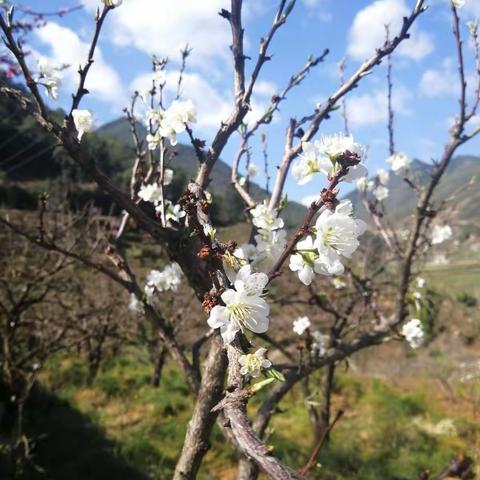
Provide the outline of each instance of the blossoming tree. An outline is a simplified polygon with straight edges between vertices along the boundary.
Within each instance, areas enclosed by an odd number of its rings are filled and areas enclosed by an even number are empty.
[[[229,9],[219,13],[230,26],[232,39],[234,99],[230,114],[224,119],[209,146],[194,135],[196,112],[193,103],[179,95],[167,105],[163,95],[166,61],[154,59],[151,91],[143,99],[138,92],[126,112],[137,147],[128,194],[107,177],[82,141],[93,129],[93,113],[81,108],[87,78],[94,61],[97,42],[107,17],[121,6],[121,0],[105,0],[98,13],[88,56],[80,67],[78,87],[62,124],[57,123],[44,103],[43,94],[55,99],[61,79],[59,67],[41,63],[37,74],[28,67],[22,46],[15,38],[13,9],[6,9],[0,19],[5,42],[23,75],[30,95],[4,85],[0,92],[14,99],[42,125],[111,199],[124,210],[118,228],[103,252],[110,264],[95,263],[69,251],[62,252],[108,276],[128,292],[131,310],[153,324],[164,345],[180,369],[196,400],[175,471],[175,480],[195,478],[209,445],[209,438],[215,421],[240,458],[238,479],[255,479],[260,469],[273,479],[303,479],[315,462],[310,460],[301,471],[295,471],[272,454],[262,438],[277,403],[297,384],[325,366],[332,373],[334,365],[358,351],[395,338],[405,338],[413,348],[421,345],[425,334],[416,315],[416,302],[422,298],[417,263],[432,244],[438,244],[451,234],[449,227],[437,222],[433,194],[456,150],[480,132],[480,127],[470,126],[480,101],[479,94],[472,106],[467,105],[463,54],[457,1],[451,5],[460,72],[460,109],[447,144],[427,186],[415,185],[408,175],[409,157],[391,149],[390,163],[394,174],[402,174],[419,199],[408,235],[400,238],[396,230],[384,225],[381,208],[388,195],[388,172],[382,171],[371,181],[364,163],[367,149],[347,134],[321,135],[322,125],[350,91],[405,40],[417,19],[427,10],[423,0],[417,1],[397,32],[390,32],[382,46],[307,116],[288,120],[284,152],[269,197],[258,203],[249,193],[249,179],[259,169],[249,161],[249,141],[263,126],[267,126],[292,88],[297,88],[308,73],[323,61],[328,51],[310,59],[272,99],[269,107],[252,126],[245,123],[262,69],[271,58],[270,47],[276,33],[286,24],[296,1],[280,0],[270,28],[260,42],[258,56],[249,64],[243,50],[242,0],[231,0]],[[328,331],[313,330],[311,320],[303,315],[293,323],[294,332],[306,341],[300,363],[270,335],[275,319],[271,315],[272,296],[268,289],[288,268],[298,276],[298,286],[310,293],[314,304],[332,320]],[[246,204],[252,229],[249,243],[220,242],[209,213],[215,200],[208,191],[212,169],[238,131],[241,145],[232,163],[232,184]],[[156,300],[168,291],[175,291],[184,278],[205,310],[205,332],[191,348],[182,344]],[[143,283],[137,280],[121,245],[127,228],[139,228],[164,247],[170,262],[163,270],[152,270]],[[368,268],[359,269],[354,256],[369,257],[372,234],[366,236],[367,224],[356,217],[351,202],[340,199],[343,184],[354,182],[363,192],[373,192],[365,200],[388,257],[389,268],[380,262],[368,261]],[[165,198],[165,189],[175,173],[166,166],[169,156],[181,135],[191,143],[198,159],[198,172],[175,204]],[[315,181],[319,194],[294,232],[288,236],[280,213],[285,206],[284,187],[290,171],[299,186]],[[382,288],[385,276],[394,272],[394,287],[387,294],[396,298],[395,306],[383,307]],[[247,403],[260,388],[267,391],[252,423],[247,414]],[[136,107],[139,102],[146,103],[147,138],[141,138],[138,132]],[[314,279],[334,280],[332,296],[321,296],[314,290]],[[280,350],[289,363],[273,365],[266,355],[265,344]],[[239,176],[239,167],[246,156],[246,179]],[[368,319],[350,329],[352,317]],[[332,427],[328,419],[322,426],[324,435]],[[318,435],[317,455],[325,436]],[[201,348],[209,342],[208,354],[201,355]],[[340,297],[334,292],[341,290],[349,293]],[[264,372],[265,380],[255,380]]]

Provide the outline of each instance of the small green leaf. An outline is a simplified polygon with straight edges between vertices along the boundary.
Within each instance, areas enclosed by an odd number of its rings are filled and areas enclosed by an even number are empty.
[[[279,209],[282,210],[286,207],[288,200],[288,195],[286,194],[280,199]]]
[[[283,374],[272,367],[267,369],[264,372],[267,377],[283,382],[286,381],[285,377]]]
[[[266,379],[256,383],[251,386],[252,391],[256,393],[257,392],[261,390],[261,389],[275,381],[275,379],[273,378],[268,378]]]

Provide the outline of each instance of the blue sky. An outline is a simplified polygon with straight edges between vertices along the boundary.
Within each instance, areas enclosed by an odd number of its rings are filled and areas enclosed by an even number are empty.
[[[150,53],[170,57],[167,86],[175,87],[180,48],[188,42],[193,49],[184,85],[184,98],[192,98],[200,113],[195,135],[210,140],[221,118],[227,115],[231,106],[231,88],[232,80],[228,23],[215,13],[230,2],[223,0],[124,0],[123,5],[111,12],[99,44],[99,52],[88,86],[92,93],[82,105],[94,112],[97,126],[119,117],[133,89],[147,89],[150,69]],[[272,94],[279,90],[304,63],[309,54],[318,54],[328,47],[331,53],[290,96],[274,121],[265,131],[268,137],[270,168],[273,174],[282,154],[285,129],[289,118],[311,113],[316,103],[328,97],[338,86],[338,62],[345,56],[348,77],[383,39],[384,23],[390,23],[393,33],[398,30],[402,16],[414,6],[414,0],[299,0],[287,24],[279,32],[271,47],[273,58],[262,71],[258,92],[253,101],[254,115],[266,107]],[[440,155],[447,137],[449,125],[458,108],[458,83],[450,15],[447,0],[428,0],[429,10],[420,17],[410,40],[393,56],[394,80],[394,104],[396,111],[396,149],[427,161]],[[53,21],[32,35],[30,43],[35,55],[45,56],[54,64],[70,63],[57,105],[67,108],[77,78],[75,66],[83,59],[93,28],[93,13],[100,0],[86,0],[84,10]],[[386,67],[382,64],[373,71],[347,99],[351,130],[356,140],[369,146],[367,165],[372,173],[384,166],[388,151],[386,128]],[[275,11],[276,2],[269,0],[246,0],[244,16],[246,54],[256,59],[259,38],[267,33]],[[286,188],[290,198],[300,200],[318,191],[319,185],[314,182],[300,188],[290,179]],[[35,0],[28,3],[35,9],[44,11],[77,4],[75,0]],[[462,22],[480,16],[480,0],[468,0],[462,11]],[[338,112],[322,125],[321,133],[334,133],[344,129]],[[464,153],[480,154],[480,143],[477,139],[462,149]],[[467,76],[473,75],[471,48],[466,40]],[[236,140],[225,151],[221,158],[230,163],[236,151]],[[253,142],[253,161],[262,167],[262,159],[258,144]],[[260,175],[256,180],[262,185],[264,178]]]

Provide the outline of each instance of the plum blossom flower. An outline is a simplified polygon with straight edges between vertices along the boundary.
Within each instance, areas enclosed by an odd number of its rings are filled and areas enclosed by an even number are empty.
[[[259,204],[249,212],[252,216],[252,222],[257,228],[267,230],[273,230],[283,228],[284,224],[283,219],[278,216],[278,210],[274,209],[270,210],[267,205],[266,199],[264,202]]]
[[[85,132],[86,133],[90,133],[93,129],[93,118],[91,112],[88,110],[83,110],[75,109],[72,111],[72,115],[74,122],[78,135],[78,141],[80,142]]]
[[[328,157],[320,153],[316,147],[317,141],[314,145],[308,142],[302,142],[302,149],[303,152],[295,162],[292,168],[292,174],[299,185],[304,185],[310,181],[315,173],[321,173],[328,175],[332,167],[332,163]]]
[[[341,255],[349,259],[359,245],[358,236],[362,235],[366,229],[366,224],[362,220],[353,218],[353,208],[350,200],[344,200],[336,208],[334,212],[330,210],[324,210],[317,219],[315,227],[316,231],[315,245],[317,248],[320,256],[320,260],[324,265],[325,271],[329,274],[338,274],[343,273],[343,266],[340,261]]]
[[[165,202],[165,217],[167,221],[173,221],[180,224],[181,219],[185,217],[186,213],[179,204],[173,204],[171,201],[167,200]],[[156,208],[157,213],[161,211],[161,205],[158,205]]]
[[[136,313],[142,313],[144,309],[143,304],[134,293],[130,293],[130,301],[128,307],[129,310]]]
[[[457,8],[461,8],[465,6],[466,2],[466,0],[451,0],[454,7]]]
[[[370,180],[365,176],[360,178],[356,181],[356,183],[357,189],[361,192],[366,192],[372,190],[374,186],[374,182]]]
[[[372,193],[376,199],[380,202],[381,202],[387,199],[389,195],[389,189],[383,185],[379,185],[373,189]]]
[[[390,174],[389,173],[389,172],[384,169],[378,169],[376,175],[379,181],[382,185],[386,185],[388,183]]]
[[[324,267],[324,263],[320,258],[318,251],[315,246],[313,238],[309,236],[298,243],[296,249],[296,253],[290,257],[290,261],[289,266],[292,271],[297,272],[300,280],[304,285],[310,285],[314,277],[314,273],[321,274],[327,274]]]
[[[155,182],[147,185],[143,185],[140,189],[138,193],[138,197],[147,202],[150,202],[156,204],[161,200],[161,190],[157,182]]]
[[[146,279],[146,285],[155,291],[160,292],[168,291],[170,290],[176,292],[181,283],[183,273],[180,267],[177,263],[174,262],[167,265],[162,271],[156,270],[151,270]],[[147,290],[146,293],[148,297]]]
[[[153,151],[157,149],[160,143],[161,138],[158,132],[154,134],[149,134],[146,136],[147,146],[148,144],[148,149]]]
[[[183,101],[175,100],[165,112],[160,124],[159,132],[161,136],[169,138],[171,145],[175,146],[177,143],[176,135],[185,131],[188,124],[196,122],[196,110],[191,100]]]
[[[433,245],[440,244],[444,242],[449,239],[452,235],[452,230],[450,226],[448,225],[436,225],[433,227],[431,241]]]
[[[301,316],[296,319],[293,323],[293,330],[296,334],[300,336],[311,326],[311,322],[307,316]]]
[[[248,166],[247,171],[248,176],[252,178],[254,178],[258,173],[258,167],[254,163],[250,163]]]
[[[266,351],[268,350],[264,348],[260,348],[253,354],[242,355],[239,359],[239,363],[241,366],[240,373],[245,376],[248,375],[252,377],[252,378],[256,378],[260,376],[262,368],[268,368],[272,365],[271,361],[265,358]]]
[[[348,152],[355,155],[359,161],[363,160],[366,154],[366,149],[360,144],[354,141],[353,136],[340,133],[334,135],[326,136],[322,136],[316,144],[317,148],[319,152],[329,157],[334,168],[330,172],[330,176],[334,176],[340,167],[338,160],[341,156]],[[366,167],[363,164],[359,163],[356,165],[348,167],[348,171],[342,180],[349,183],[353,182],[367,175],[368,171]]]
[[[234,283],[238,272],[242,267],[248,264],[248,260],[255,255],[256,249],[254,245],[248,244],[244,244],[235,249],[233,253],[226,252],[223,257],[223,266],[226,274],[228,278],[232,284]]]
[[[425,335],[422,325],[421,321],[419,319],[413,318],[402,327],[401,333],[412,348],[418,348],[423,344]]]
[[[416,283],[418,288],[424,288],[425,284],[426,283],[424,278],[419,276],[419,277],[416,278]]]
[[[172,183],[174,172],[172,169],[167,168],[164,170],[163,179],[163,184],[166,186],[170,185]]]
[[[208,224],[203,225],[203,232],[205,236],[213,240],[216,234],[216,230],[211,224],[207,223]]]
[[[389,163],[394,173],[398,174],[402,174],[408,170],[411,164],[411,160],[406,154],[399,152],[392,155],[387,159],[387,163]]]
[[[246,328],[256,333],[263,333],[268,331],[270,307],[261,295],[264,287],[268,281],[268,277],[264,274],[260,273],[252,274],[249,264],[241,268],[234,283],[235,289],[229,289],[222,293],[221,298],[225,306],[217,305],[211,310],[208,324],[212,329],[220,328],[220,332],[225,344],[230,344],[234,339],[237,332]]]
[[[328,343],[329,335],[322,334],[319,330],[312,332],[312,336],[314,340],[312,344],[312,348],[313,350],[318,352],[318,356],[323,356],[326,352]]]
[[[59,69],[55,69],[45,58],[38,59],[39,75],[38,82],[44,86],[46,90],[46,95],[53,100],[57,100],[59,90],[62,84],[62,77],[60,73]]]

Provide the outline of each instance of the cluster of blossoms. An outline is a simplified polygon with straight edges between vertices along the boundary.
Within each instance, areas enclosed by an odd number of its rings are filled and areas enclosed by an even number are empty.
[[[403,325],[401,333],[412,348],[418,348],[423,344],[425,335],[422,325],[421,321],[416,318],[410,319],[410,321]]]
[[[38,60],[39,74],[37,82],[45,87],[46,91],[46,95],[53,100],[57,100],[59,90],[62,84],[62,76],[59,69],[53,67],[46,59],[42,58],[43,59]]]
[[[156,212],[159,213],[162,208],[162,190],[158,183],[155,182],[141,187],[138,193],[139,198],[143,200],[154,204]],[[169,200],[164,200],[165,217],[167,222],[172,221],[178,223],[187,215],[181,208],[180,204],[174,204]],[[174,172],[170,169],[165,169],[164,174],[164,185],[169,185],[172,181]]]
[[[338,275],[344,272],[344,267],[341,261],[341,257],[350,258],[359,245],[358,237],[366,231],[366,223],[353,217],[353,208],[350,200],[344,200],[336,207],[334,211],[326,209],[320,214],[313,229],[314,236],[308,236],[297,244],[296,253],[290,257],[290,269],[297,272],[301,282],[310,286],[315,273],[323,275]]]
[[[182,278],[182,271],[180,267],[177,263],[174,262],[169,264],[162,270],[151,270],[146,279],[146,283],[144,289],[145,296],[148,303],[152,303],[156,293],[168,291],[176,292],[181,284]],[[140,299],[137,298],[135,294],[131,293],[129,308],[132,311],[139,312],[143,312],[143,305]]]
[[[149,125],[152,124],[156,130],[154,134],[147,134],[148,149],[155,150],[158,146],[162,138],[169,138],[171,146],[177,145],[177,135],[185,131],[188,124],[196,122],[196,110],[191,100],[183,101],[175,100],[167,110],[157,109],[149,109],[147,112],[147,121]]]
[[[381,202],[387,199],[389,195],[389,190],[387,186],[389,178],[389,172],[383,169],[379,169],[374,179],[375,180],[370,180],[366,177],[363,177],[357,180],[356,183],[357,189],[361,192],[371,192],[377,201]]]
[[[431,242],[433,246],[434,245],[440,244],[446,241],[450,238],[451,238],[453,232],[452,231],[451,227],[448,225],[435,225],[432,230]]]
[[[263,348],[259,348],[254,354],[250,354],[242,355],[239,359],[239,363],[241,366],[240,373],[245,376],[249,376],[253,378],[256,378],[260,376],[262,368],[265,369],[270,368],[272,365],[271,361],[264,357],[268,349]]]
[[[353,137],[349,135],[339,134],[329,136],[324,136],[313,143],[305,142],[302,145],[303,154],[297,159],[292,168],[292,173],[298,184],[303,185],[312,180],[314,174],[321,173],[325,175],[330,179],[334,177],[342,167],[339,161],[341,157],[347,153],[354,156],[358,162],[364,159],[366,152],[365,148],[358,143],[354,142]],[[345,176],[341,179],[346,182],[353,182],[362,177],[364,177],[369,173],[363,164],[359,163],[349,167]]]
[[[236,334],[245,327],[256,333],[265,333],[268,329],[270,308],[263,296],[263,291],[268,282],[268,276],[263,273],[252,273],[251,265],[244,265],[238,272],[233,283],[234,288],[231,288],[222,293],[221,298],[225,305],[218,305],[214,306],[210,313],[208,324],[212,329],[220,328],[220,332],[223,339],[226,344],[230,344],[234,339]]]

